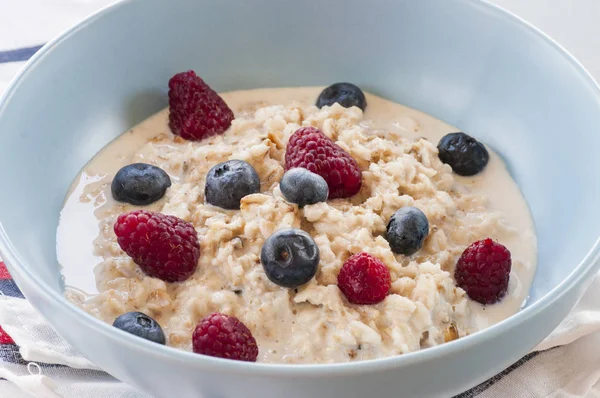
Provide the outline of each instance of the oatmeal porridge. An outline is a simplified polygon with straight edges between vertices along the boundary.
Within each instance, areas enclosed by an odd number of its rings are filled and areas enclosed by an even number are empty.
[[[148,315],[162,327],[167,345],[192,352],[194,328],[208,314],[219,313],[237,318],[250,331],[258,347],[257,361],[280,363],[325,363],[364,360],[401,354],[445,343],[493,325],[518,311],[526,299],[536,266],[536,236],[526,202],[498,155],[488,148],[489,160],[483,171],[471,176],[460,176],[438,156],[438,140],[456,129],[428,115],[367,93],[364,113],[359,106],[344,107],[337,103],[319,108],[313,104],[323,88],[308,87],[234,91],[220,94],[235,116],[226,132],[198,140],[188,140],[173,134],[169,127],[169,108],[159,112],[113,141],[88,163],[73,184],[62,211],[57,236],[57,251],[67,286],[66,297],[92,315],[110,324],[123,314],[134,311]],[[199,259],[186,280],[170,281],[148,275],[118,243],[114,225],[121,214],[140,209],[170,215],[193,225],[200,245]],[[361,173],[359,191],[351,196],[332,199],[332,187],[329,179],[329,198],[300,206],[287,200],[280,183],[286,171],[286,148],[291,136],[300,128],[310,126],[319,130],[354,160]],[[495,304],[484,305],[470,298],[454,279],[458,259],[473,242],[491,238],[509,249],[512,262],[507,290]],[[286,286],[272,282],[272,275],[267,275],[263,250],[267,240],[278,231],[289,229],[301,230],[318,249],[314,272],[303,283]],[[206,202],[206,177],[214,166],[230,160],[244,160],[257,173],[257,188],[239,200],[239,209],[228,209]],[[150,164],[165,171],[170,181],[160,199],[142,206],[114,200],[110,185],[120,168],[137,163]],[[355,305],[337,279],[351,256],[366,252],[375,263],[384,265],[389,281],[379,302]],[[388,241],[390,220],[399,209],[410,207],[421,211],[417,214],[426,222],[423,239],[413,254],[399,254]]]

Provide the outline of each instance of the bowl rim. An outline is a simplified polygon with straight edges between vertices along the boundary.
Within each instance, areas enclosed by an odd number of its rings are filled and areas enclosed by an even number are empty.
[[[534,303],[491,327],[454,341],[426,349],[389,357],[355,362],[324,364],[277,364],[234,361],[187,352],[173,347],[158,345],[127,333],[101,321],[77,307],[43,281],[36,278],[29,269],[21,264],[27,264],[20,256],[0,222],[0,252],[5,263],[30,285],[34,286],[39,294],[73,316],[87,320],[90,328],[110,339],[118,338],[127,344],[156,357],[188,363],[218,371],[255,376],[278,376],[329,377],[333,376],[375,372],[423,362],[464,350],[471,346],[478,345],[524,323],[528,319],[542,312],[569,292],[571,288],[580,283],[594,272],[596,263],[600,263],[600,236],[583,259],[564,280]],[[68,29],[44,45],[26,64],[12,80],[4,93],[0,98],[0,119],[3,114],[10,99],[31,70],[55,47],[82,29],[104,16],[143,1],[141,0],[122,0],[102,8]],[[498,17],[509,20],[520,25],[550,45],[570,63],[595,92],[597,100],[600,104],[600,87],[583,65],[563,47],[537,28],[515,14],[487,0],[454,0],[482,8]]]

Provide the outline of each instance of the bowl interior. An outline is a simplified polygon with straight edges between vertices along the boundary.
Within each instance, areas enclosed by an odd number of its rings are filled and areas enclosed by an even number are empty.
[[[327,2],[313,8],[295,0],[263,0],[248,1],[130,0],[88,21],[60,39],[48,52],[43,50],[6,95],[0,107],[0,168],[5,187],[0,199],[0,221],[25,270],[58,293],[62,289],[55,249],[56,226],[66,190],[80,169],[101,148],[125,130],[166,105],[166,83],[174,73],[193,68],[217,90],[329,84],[336,81],[351,81],[371,92],[431,114],[480,138],[503,156],[532,209],[539,240],[539,263],[529,302],[530,306],[571,274],[599,237],[600,206],[596,205],[600,191],[600,107],[597,89],[577,64],[533,30],[482,2],[462,0],[403,1],[399,0]]]

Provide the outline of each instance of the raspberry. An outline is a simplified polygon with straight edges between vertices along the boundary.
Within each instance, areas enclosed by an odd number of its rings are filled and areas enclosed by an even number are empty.
[[[511,268],[511,255],[508,249],[504,246],[488,238],[483,240],[472,243],[462,254],[458,260],[455,272],[455,278],[458,286],[465,290],[470,298],[482,304],[493,304],[502,298],[506,293],[508,287]]]
[[[329,199],[350,197],[358,193],[361,187],[362,173],[355,160],[351,156],[314,126],[299,128],[290,138],[286,149],[285,160],[285,166],[286,170],[297,167],[304,168],[323,177],[329,186]]]
[[[114,231],[117,236],[119,245],[148,276],[159,278],[167,282],[183,281],[189,277],[195,272],[200,254],[200,247],[196,231],[193,225],[174,216],[142,210],[121,214],[114,225]]]
[[[174,134],[188,140],[198,140],[215,135],[225,133],[235,116],[223,99],[192,71],[188,71],[174,75],[169,82],[169,127]]]
[[[354,304],[376,304],[384,300],[390,288],[391,282],[390,273],[386,265],[379,260],[367,253],[362,252],[351,256],[343,265],[338,275],[338,287],[350,302]]]
[[[239,320],[235,317],[226,315],[219,313],[213,313],[202,319],[195,329],[192,336],[193,344],[193,352],[216,357],[252,362],[256,362],[258,354],[258,347],[256,341],[247,327]]]

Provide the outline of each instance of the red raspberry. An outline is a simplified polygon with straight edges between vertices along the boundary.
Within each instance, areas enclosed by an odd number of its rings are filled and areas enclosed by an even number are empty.
[[[198,140],[215,135],[225,133],[235,116],[223,99],[192,71],[178,73],[169,80],[169,127],[174,134],[188,140]]]
[[[455,272],[455,278],[458,286],[465,290],[470,298],[482,304],[493,304],[502,298],[506,293],[508,287],[511,268],[511,255],[509,251],[506,247],[488,238],[473,243],[463,252],[458,261]]]
[[[290,138],[286,149],[285,160],[285,166],[286,170],[297,167],[304,168],[319,175],[325,179],[329,188],[329,199],[350,197],[358,193],[361,187],[362,173],[355,160],[351,156],[314,126],[299,128]]]
[[[235,317],[226,315],[219,313],[213,313],[202,319],[195,329],[192,336],[193,344],[193,352],[216,357],[252,362],[256,362],[258,354],[258,347],[255,339],[248,328],[239,320]]]
[[[354,304],[376,304],[384,300],[390,288],[391,282],[390,273],[386,265],[376,258],[367,253],[362,252],[351,256],[343,265],[338,275],[338,287],[350,302]]]
[[[118,238],[119,245],[147,275],[161,279],[167,282],[184,281],[195,272],[200,254],[200,247],[196,231],[193,225],[174,216],[142,210],[121,214],[114,225],[114,231]]]

